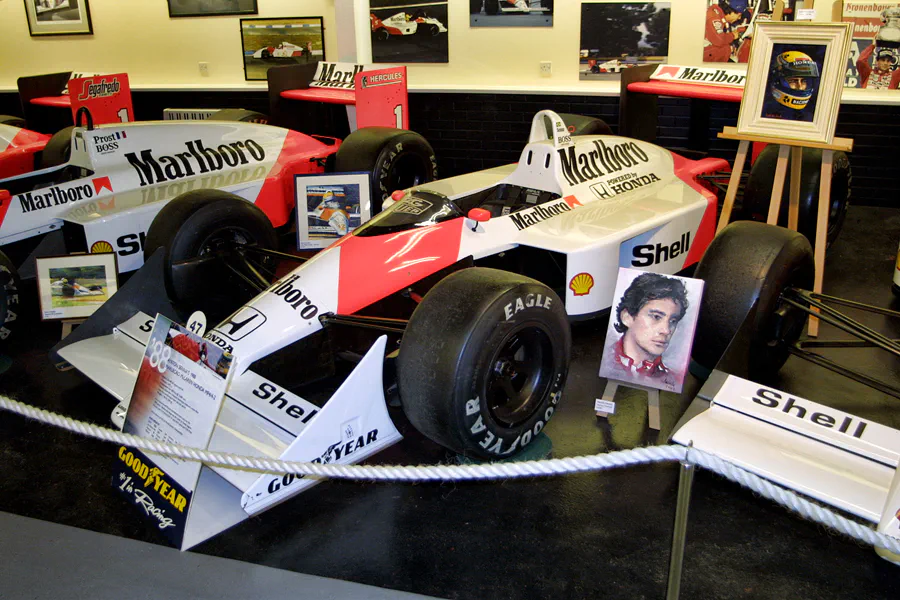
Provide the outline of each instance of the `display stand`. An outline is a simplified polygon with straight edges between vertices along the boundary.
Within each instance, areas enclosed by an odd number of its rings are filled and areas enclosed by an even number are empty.
[[[631,383],[609,379],[606,385],[603,393],[601,399],[608,402],[614,403],[615,395],[619,387],[626,387],[647,392],[648,398],[648,424],[651,429],[658,431],[660,430],[660,391],[659,389],[642,386]],[[595,410],[597,417],[607,418],[610,413],[600,410]]]
[[[815,266],[814,293],[822,293],[825,255],[834,151],[852,152],[853,140],[848,138],[834,138],[831,144],[804,142],[782,138],[738,134],[735,127],[725,127],[719,138],[740,141],[717,228],[718,234],[729,222],[741,175],[746,159],[750,142],[762,142],[780,145],[767,220],[768,224],[777,224],[786,174],[789,151],[791,155],[791,185],[789,199],[788,228],[797,232],[798,224],[801,164],[803,148],[813,148],[822,149],[822,158],[814,251]],[[818,319],[811,316],[808,331],[809,336],[816,337],[818,333]]]
[[[87,320],[84,318],[79,318],[75,319],[64,319],[61,321],[62,325],[62,333],[60,339],[64,339],[73,331],[75,327],[85,322]]]

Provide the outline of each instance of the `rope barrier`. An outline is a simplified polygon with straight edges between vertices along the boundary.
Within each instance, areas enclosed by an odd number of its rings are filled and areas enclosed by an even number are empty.
[[[31,419],[89,437],[176,458],[202,462],[209,465],[240,468],[264,472],[354,480],[399,481],[460,481],[548,476],[599,471],[635,465],[662,462],[690,462],[711,471],[789,509],[802,517],[828,527],[864,543],[900,554],[900,539],[880,533],[868,525],[852,520],[732,464],[714,455],[697,449],[674,445],[645,447],[595,455],[532,461],[470,465],[387,466],[323,464],[244,456],[164,443],[79,421],[28,405],[0,395],[0,408]]]

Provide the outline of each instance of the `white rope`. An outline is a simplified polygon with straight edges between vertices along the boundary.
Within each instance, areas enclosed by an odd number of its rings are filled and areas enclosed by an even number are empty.
[[[0,395],[0,408],[37,421],[90,437],[164,455],[213,465],[269,472],[357,480],[401,481],[469,480],[547,476],[596,471],[657,462],[688,462],[704,467],[781,505],[807,519],[826,526],[867,544],[885,549],[900,555],[900,539],[882,534],[867,525],[854,521],[740,468],[716,456],[697,449],[673,445],[645,447],[596,455],[545,460],[471,465],[385,466],[321,464],[244,456],[164,443],[79,421],[28,405]]]

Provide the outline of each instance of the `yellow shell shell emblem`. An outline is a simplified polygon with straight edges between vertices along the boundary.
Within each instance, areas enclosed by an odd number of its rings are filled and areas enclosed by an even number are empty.
[[[92,245],[90,249],[90,253],[108,253],[113,252],[113,248],[109,242],[103,241],[97,241]]]
[[[588,294],[594,285],[594,278],[588,273],[584,272],[578,274],[571,279],[569,287],[573,292],[575,296],[583,296]]]

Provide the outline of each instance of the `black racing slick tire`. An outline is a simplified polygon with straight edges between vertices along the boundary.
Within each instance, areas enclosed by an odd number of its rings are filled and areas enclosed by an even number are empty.
[[[69,160],[71,152],[71,144],[72,132],[75,126],[71,126],[63,129],[52,135],[42,151],[40,161],[40,168],[45,169],[65,164]]]
[[[20,128],[26,128],[26,122],[23,118],[14,116],[6,115],[0,115],[0,124],[7,125]]]
[[[705,281],[692,358],[706,369],[713,369],[743,323],[754,303],[758,301],[758,308],[752,321],[748,371],[751,377],[768,377],[779,370],[788,357],[788,347],[799,339],[806,322],[806,313],[783,303],[780,296],[789,286],[812,289],[814,277],[813,252],[808,240],[800,234],[784,228],[748,221],[741,221],[730,224],[714,238],[697,267],[694,276]]]
[[[436,25],[431,25],[429,31],[431,36],[434,37],[438,36],[441,32],[440,28]]]
[[[580,115],[564,113],[559,114],[572,136],[587,135],[614,135],[608,124],[598,118]]]
[[[267,124],[269,120],[267,115],[255,111],[243,109],[221,109],[209,116],[207,120],[214,121],[221,121],[244,122]]]
[[[19,311],[19,298],[20,282],[17,270],[15,266],[5,253],[0,250],[0,340],[5,340],[14,332]]]
[[[154,219],[147,233],[144,254],[146,260],[160,247],[165,248],[164,277],[167,294],[176,306],[191,309],[205,310],[208,318],[222,318],[259,292],[221,262],[235,256],[235,250],[242,246],[253,246],[273,250],[278,246],[277,234],[267,216],[255,205],[241,198],[220,190],[196,190],[182,195],[167,203]],[[260,272],[270,274],[275,269],[271,258],[262,258],[253,266]],[[241,266],[236,257],[234,266]]]
[[[399,392],[403,409],[409,420],[423,435],[460,454],[490,460],[502,459],[518,453],[538,435],[555,412],[567,376],[571,344],[571,334],[563,303],[550,288],[532,279],[504,271],[482,268],[468,268],[449,275],[428,292],[414,312],[402,340],[397,365]]]
[[[419,134],[409,131],[385,127],[364,127],[350,134],[343,142],[336,153],[335,168],[336,172],[366,171],[370,173],[371,183],[371,214],[374,215],[381,211],[383,200],[394,192],[432,181],[437,178],[437,164],[434,151],[429,143]]]
[[[376,37],[379,40],[383,41],[387,41],[390,37],[390,32],[388,32],[386,28],[382,28],[377,30]]]
[[[744,193],[740,218],[762,222],[766,222],[774,180],[778,153],[778,145],[769,145],[758,156],[751,169]],[[804,148],[801,169],[800,200],[797,230],[814,244],[816,231],[818,200],[821,175],[822,149]],[[845,220],[851,191],[851,171],[848,155],[843,152],[834,152],[826,246],[830,246],[837,238]],[[785,228],[788,223],[788,215],[790,188],[790,156],[783,193],[778,223]]]

